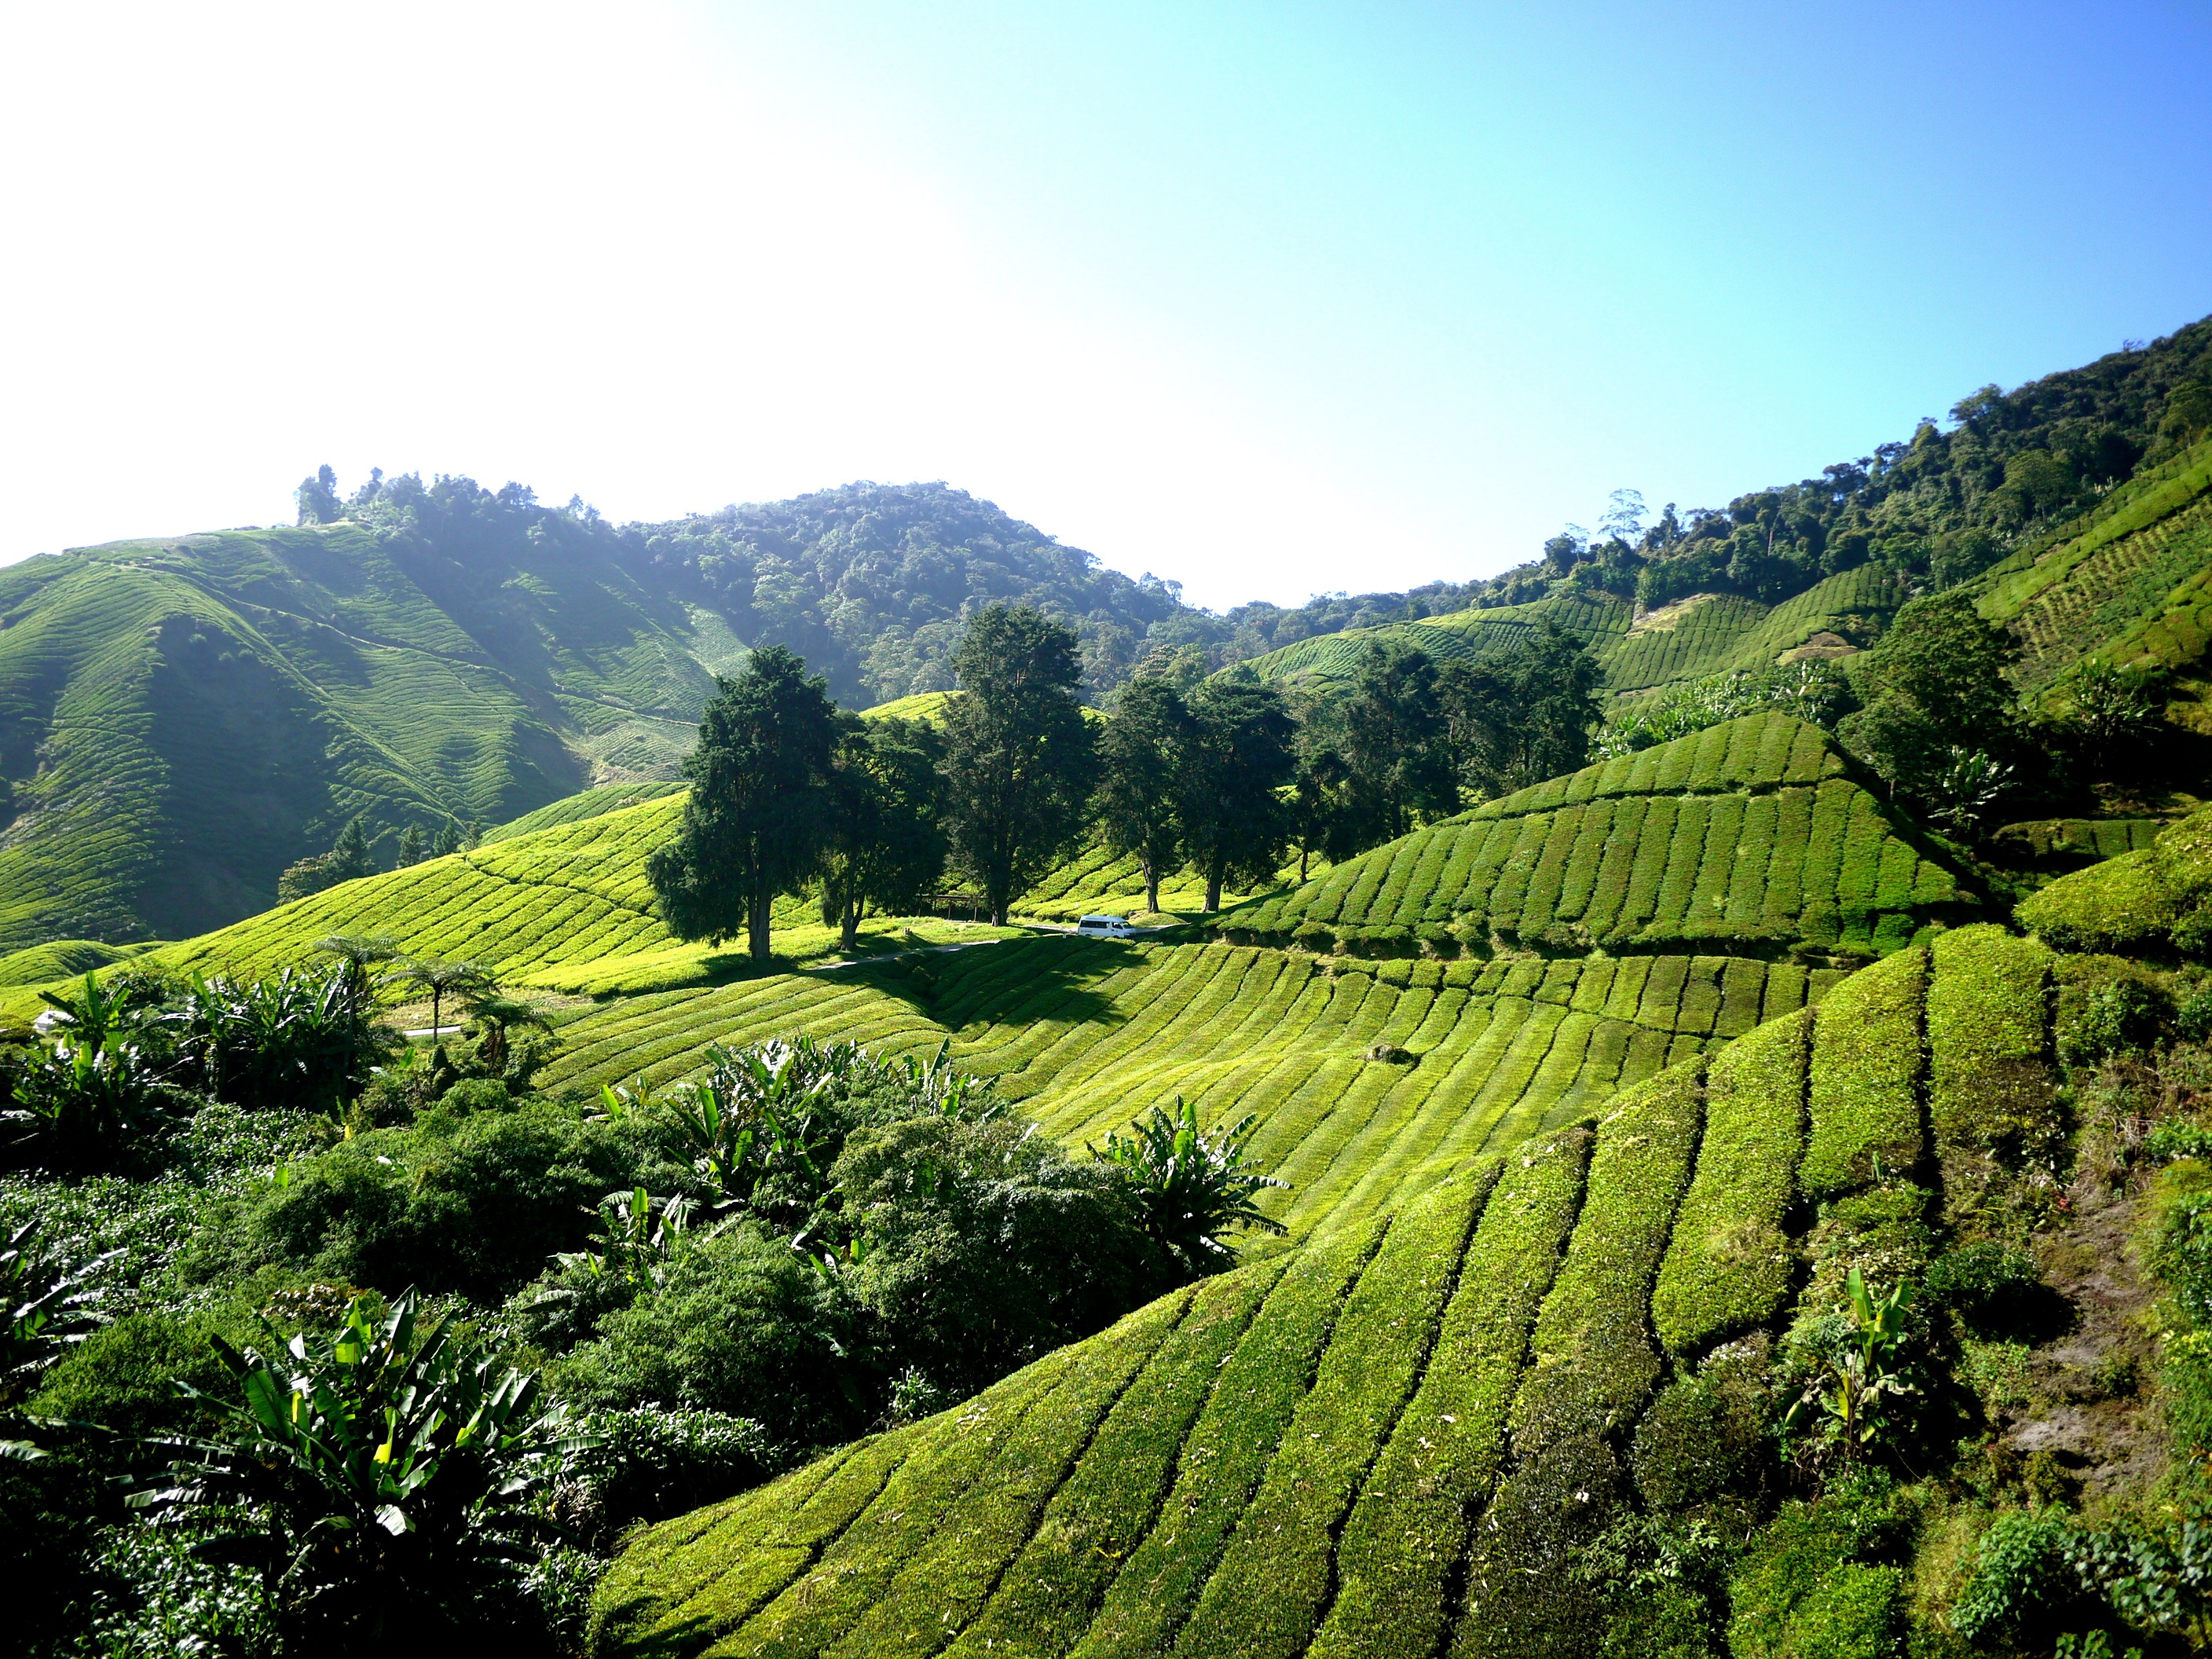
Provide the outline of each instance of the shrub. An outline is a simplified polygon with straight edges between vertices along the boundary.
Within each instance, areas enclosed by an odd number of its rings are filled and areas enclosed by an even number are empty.
[[[2091,956],[2068,959],[2058,964],[2055,1035],[2059,1058],[2070,1066],[2085,1066],[2114,1054],[2140,1052],[2157,1045],[2175,1012],[2171,996],[2158,981],[2135,963],[2117,957]]]
[[[579,1431],[588,1442],[573,1458],[568,1480],[574,1495],[558,1507],[563,1519],[604,1539],[630,1522],[658,1520],[692,1510],[758,1484],[776,1472],[787,1458],[759,1420],[717,1412],[662,1407],[594,1411],[579,1419]]]
[[[2069,1558],[2069,1518],[2057,1510],[2045,1509],[2001,1514],[1981,1540],[1974,1572],[1950,1613],[1952,1627],[1971,1642],[1995,1637],[2038,1633],[2063,1619],[2081,1600],[2080,1584]]]
[[[453,1334],[444,1321],[422,1328],[411,1296],[380,1324],[356,1297],[340,1328],[259,1351],[220,1346],[236,1392],[203,1398],[223,1421],[216,1435],[176,1442],[175,1485],[134,1496],[134,1506],[210,1530],[223,1558],[258,1568],[286,1650],[351,1651],[376,1641],[447,1642],[462,1632],[511,1629],[520,1598],[518,1565],[545,1526],[528,1501],[574,1447],[562,1412],[541,1410],[536,1378],[507,1370]]]
[[[1254,1200],[1264,1189],[1286,1189],[1287,1183],[1261,1173],[1249,1163],[1249,1147],[1258,1118],[1252,1113],[1208,1134],[1200,1127],[1197,1105],[1176,1097],[1173,1115],[1158,1109],[1132,1124],[1128,1138],[1109,1133],[1104,1151],[1093,1153],[1113,1167],[1152,1242],[1192,1276],[1221,1271],[1236,1263],[1236,1250],[1221,1235],[1245,1227],[1281,1237],[1287,1229],[1258,1209]],[[1383,1054],[1370,1049],[1369,1060],[1412,1060],[1402,1049]]]
[[[1810,1132],[1800,1180],[1809,1196],[1838,1194],[1882,1178],[1910,1175],[1922,1153],[1917,1086],[1924,1052],[1921,1028],[1921,1000],[1926,980],[1927,952],[1916,949],[1899,952],[1842,981],[1821,1004],[1815,1029],[1809,1099]]]
[[[201,1266],[204,1273],[277,1261],[325,1278],[395,1291],[410,1285],[495,1302],[542,1270],[551,1255],[583,1245],[603,1194],[643,1182],[665,1192],[684,1177],[653,1159],[637,1128],[583,1121],[551,1103],[538,1102],[454,1121],[434,1115],[418,1128],[358,1136],[289,1170],[247,1206],[226,1264],[220,1239]]]
[[[1927,994],[1927,1020],[1931,1064],[1929,1097],[1930,1118],[1940,1141],[2012,1154],[2047,1151],[2062,1131],[2054,1079],[2047,1061],[2045,983],[2051,953],[2034,941],[2015,938],[1993,925],[1959,928],[1939,936],[1932,947],[1933,974]]]
[[[1701,1510],[1730,1497],[1755,1500],[1764,1470],[1771,1461],[1769,1432],[1775,1402],[1770,1373],[1770,1340],[1763,1335],[1718,1349],[1694,1372],[1678,1377],[1656,1396],[1637,1431],[1631,1461],[1637,1488],[1651,1510],[1673,1514]]]
[[[1929,1267],[1921,1285],[1929,1304],[1950,1309],[1971,1331],[1983,1337],[2017,1325],[2030,1310],[2029,1304],[2042,1288],[2041,1272],[2033,1256],[1990,1239],[1960,1246],[1937,1258]]]
[[[1892,1659],[1899,1650],[1904,1612],[1901,1574],[1879,1559],[1899,1548],[1903,1519],[1890,1504],[1887,1484],[1878,1476],[1864,1475],[1844,1482],[1816,1501],[1789,1503],[1754,1541],[1731,1583],[1728,1647],[1735,1659]]]
[[[1809,1011],[1765,1024],[1724,1048],[1712,1060],[1707,1085],[1706,1124],[1694,1178],[1677,1218],[1651,1304],[1656,1333],[1668,1350],[1680,1353],[1763,1322],[1776,1312],[1787,1293],[1794,1253],[1782,1224],[1796,1193],[1795,1170],[1803,1140],[1804,1102],[1813,1018]]]
[[[665,1285],[602,1319],[599,1335],[548,1366],[548,1383],[562,1397],[593,1408],[633,1410],[656,1405],[755,1419],[775,1441],[805,1446],[845,1438],[866,1426],[873,1394],[854,1352],[854,1322],[848,1300],[785,1243],[744,1225],[715,1237],[700,1239],[677,1253]]]

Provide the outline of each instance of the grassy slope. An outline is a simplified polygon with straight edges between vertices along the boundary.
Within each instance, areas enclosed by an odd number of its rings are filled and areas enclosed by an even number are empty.
[[[386,854],[402,824],[509,818],[603,778],[667,772],[690,743],[718,641],[680,605],[653,598],[611,564],[554,550],[528,572],[472,571],[341,524],[120,544],[34,559],[0,574],[0,772],[11,786],[15,817],[0,848],[0,951],[62,935],[111,939],[194,933],[270,904],[283,866],[327,844],[346,817],[366,812]]]
[[[1287,893],[1253,901],[1224,915],[1219,925],[1241,937],[1406,948],[1424,940],[1581,954],[1593,949],[1680,949],[1696,944],[1736,951],[1771,951],[1799,944],[1865,951],[1895,949],[1931,920],[1969,917],[1978,906],[1947,868],[1917,849],[1872,795],[1846,776],[1843,756],[1819,729],[1784,714],[1752,715],[1518,793],[1364,854]]]
[[[2021,682],[2031,692],[2051,685],[2089,656],[2180,671],[2192,726],[2212,726],[2212,716],[2203,714],[2205,690],[2200,665],[2212,641],[2212,440],[2125,484],[2077,523],[2027,544],[1995,569],[1982,583],[1982,614],[2011,627],[2023,644]]]
[[[1468,656],[1527,638],[1548,617],[1588,644],[1605,670],[1607,687],[1623,694],[1715,672],[1771,665],[1782,654],[1853,616],[1885,619],[1906,597],[1899,583],[1881,571],[1866,566],[1826,580],[1775,607],[1735,595],[1701,594],[1638,619],[1628,604],[1610,596],[1570,593],[1527,605],[1469,611],[1304,641],[1252,660],[1248,665],[1266,678],[1334,679],[1351,676],[1370,642],[1382,638],[1403,639],[1443,660]]]
[[[780,975],[714,988],[627,998],[564,1026],[565,1053],[547,1074],[552,1086],[629,1079],[665,1085],[697,1069],[708,1043],[736,1044],[799,1032],[854,1040],[889,1053],[927,1053],[949,1038],[956,1065],[1001,1080],[1006,1092],[1063,1142],[1079,1145],[1177,1095],[1199,1102],[1204,1119],[1259,1113],[1258,1153],[1294,1186],[1270,1203],[1294,1227],[1375,1210],[1492,1147],[1510,1146],[1675,1060],[1815,999],[1839,977],[1834,971],[1737,958],[1670,955],[1585,962],[1355,961],[1219,945],[1157,945],[1045,938],[821,975]],[[1413,1063],[1366,1059],[1377,1043],[1409,1050]]]
[[[678,780],[653,780],[605,785],[562,798],[484,832],[478,845],[488,846],[543,830],[577,823],[682,792],[688,787]]]
[[[1929,972],[1926,951],[1902,952],[1869,977],[1881,1011],[1803,1014],[1719,1054],[1710,1090],[1698,1086],[1701,1058],[1680,1062],[1600,1108],[1595,1133],[1569,1127],[1389,1206],[1344,1212],[1335,1225],[1287,1253],[1139,1312],[1113,1330],[1017,1375],[965,1407],[843,1451],[767,1488],[642,1533],[604,1580],[596,1602],[604,1651],[666,1655],[1015,1651],[1031,1655],[1361,1653],[1425,1656],[1481,1650],[1486,1583],[1510,1583],[1516,1490],[1562,1448],[1618,1469],[1643,1406],[1681,1361],[1653,1343],[1655,1313],[1669,1345],[1683,1355],[1784,1315],[1788,1275],[1739,1274],[1747,1223],[1786,1246],[1781,1229],[1810,1220],[1792,1173],[1809,1145],[1840,1146],[1862,1115],[1887,1120],[1887,1092],[1899,1086],[1909,1121],[1936,1084],[2002,1048],[2011,1065],[2039,1066],[2048,1047],[2044,969],[2032,946],[2008,944],[1994,927],[1948,935]],[[1932,1066],[1889,1028],[1900,1018],[1934,1033]],[[2018,971],[1991,976],[1986,949],[2031,952]],[[1844,1157],[1822,1184],[1847,1192],[1856,1179]]]

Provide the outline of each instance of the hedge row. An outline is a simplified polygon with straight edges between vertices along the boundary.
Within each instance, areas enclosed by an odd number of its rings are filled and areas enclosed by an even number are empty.
[[[1783,714],[1750,716],[1506,798],[1358,857],[1289,892],[1234,908],[1218,924],[1227,930],[1328,950],[1340,942],[1412,949],[1488,948],[1493,940],[1580,955],[1599,945],[1636,948],[1706,939],[1777,946],[1802,940],[1826,947],[1895,948],[1931,915],[1973,905],[1949,871],[1920,856],[1895,831],[1873,796],[1835,773],[1841,761],[1817,729]]]
[[[1097,1141],[1152,1105],[1194,1099],[1206,1120],[1258,1113],[1255,1152],[1293,1186],[1267,1202],[1296,1229],[1338,1215],[1372,1213],[1428,1181],[1570,1118],[1683,1056],[1807,1005],[1840,977],[1834,971],[1724,957],[1640,956],[1604,960],[1455,961],[1328,959],[1226,945],[1125,946],[1047,938],[1011,942],[901,964],[823,975],[772,975],[709,989],[621,999],[564,1025],[565,1052],[545,1075],[554,1088],[645,1080],[659,1087],[696,1072],[710,1043],[735,1045],[798,1033],[854,1040],[892,1054],[927,1054],[949,1038],[956,1063],[999,1081],[1005,1094],[1066,1146]],[[1377,1044],[1413,1055],[1413,1064],[1369,1060]]]
[[[2203,906],[2212,902],[2212,809],[2201,809],[2161,830],[2149,848],[2126,854],[2059,878],[2024,901],[2015,912],[2021,923],[2057,950],[2140,954],[2169,946],[2175,928],[2186,919],[2201,933]]]
[[[1487,1495],[1503,1456],[1507,1415],[1521,1376],[1532,1324],[1552,1281],[1578,1207],[1591,1135],[1577,1129],[1528,1143],[1508,1157],[1481,1215],[1418,1393],[1405,1410],[1341,1531],[1336,1553],[1337,1597],[1308,1652],[1316,1658],[1430,1659],[1444,1622],[1446,1581],[1466,1546],[1469,1517]]]
[[[951,1651],[963,1656],[1020,1646],[1063,1652],[1084,1632],[1122,1562],[1140,1544],[1158,1517],[1188,1433],[1281,1271],[1279,1261],[1209,1281],[1199,1289],[1189,1312],[1110,1413],[981,1615],[965,1630]]]
[[[1815,1030],[1809,1094],[1810,1136],[1799,1181],[1809,1196],[1822,1199],[1879,1181],[1908,1176],[1923,1152],[1918,1086],[1926,1064],[1922,1017],[1928,966],[1928,951],[1917,947],[1890,957],[1841,981],[1825,1000]]]
[[[1646,1328],[1652,1287],[1675,1212],[1689,1179],[1701,1124],[1705,1063],[1698,1057],[1676,1066],[1622,1095],[1600,1125],[1583,1209],[1557,1283],[1545,1301],[1533,1336],[1531,1364],[1511,1412],[1512,1449],[1516,1463],[1529,1463],[1553,1443],[1577,1434],[1607,1432],[1634,1411],[1662,1368]]]
[[[1663,1346],[1677,1354],[1692,1353],[1772,1318],[1788,1293],[1792,1255],[1784,1224],[1795,1194],[1796,1164],[1804,1143],[1805,1106],[1814,1016],[1811,1010],[1771,1023],[1721,1049],[1712,1059],[1707,1079],[1705,1127],[1694,1176],[1675,1224],[1651,1304],[1655,1328]]]
[[[1334,1540],[1379,1449],[1427,1363],[1443,1308],[1456,1283],[1486,1182],[1460,1183],[1400,1213],[1347,1303],[1317,1370],[1218,1568],[1206,1585],[1181,1644],[1200,1651],[1235,1648],[1249,1659],[1292,1659],[1305,1649],[1333,1585]]]
[[[1940,1143],[1993,1150],[2044,1146],[2061,1129],[2057,1103],[2057,1079],[2049,1058],[2049,980],[2052,953],[2045,946],[1992,925],[1958,929],[1938,936],[1932,946],[1933,975],[1927,994],[1927,1030],[1931,1060],[1928,1094],[1931,1124]]]
[[[1101,1601],[1097,1616],[1071,1653],[1082,1658],[1163,1654],[1170,1648],[1279,1448],[1345,1303],[1379,1242],[1380,1225],[1346,1229],[1297,1252],[1243,1339],[1219,1370],[1206,1407],[1182,1448],[1173,1486],[1161,1508],[1162,1520],[1129,1556]]]
[[[1007,1564],[1027,1546],[1045,1505],[1067,1477],[1102,1420],[1173,1332],[1188,1308],[1191,1292],[1186,1289],[1144,1307],[1086,1345],[1085,1359],[1022,1416],[983,1468],[971,1474],[949,1469],[924,1499],[942,1514],[887,1587],[871,1595],[830,1653],[933,1655],[981,1608]]]

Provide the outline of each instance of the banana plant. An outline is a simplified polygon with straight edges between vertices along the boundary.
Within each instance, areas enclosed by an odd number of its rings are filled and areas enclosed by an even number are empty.
[[[581,1251],[557,1253],[556,1259],[562,1267],[581,1268],[598,1277],[617,1277],[633,1284],[659,1283],[665,1277],[666,1263],[678,1240],[687,1232],[697,1206],[694,1200],[680,1195],[656,1199],[641,1185],[631,1190],[608,1193],[592,1213],[598,1218],[588,1248]]]
[[[446,1318],[426,1323],[410,1291],[380,1322],[356,1296],[336,1330],[285,1341],[272,1327],[267,1352],[214,1342],[236,1386],[227,1398],[177,1384],[220,1418],[225,1434],[156,1442],[176,1454],[170,1485],[131,1495],[134,1509],[200,1522],[208,1534],[201,1554],[257,1569],[290,1650],[350,1651],[367,1641],[441,1636],[492,1618],[552,1528],[532,1498],[594,1440],[574,1430],[562,1407],[545,1407],[536,1376],[509,1369],[455,1334]]]
[[[1257,1208],[1255,1196],[1267,1188],[1286,1188],[1288,1183],[1257,1170],[1249,1162],[1249,1142],[1256,1129],[1256,1114],[1208,1134],[1200,1129],[1196,1105],[1176,1097],[1172,1114],[1155,1107],[1148,1118],[1133,1122],[1129,1137],[1110,1133],[1104,1150],[1091,1147],[1091,1154],[1115,1165],[1148,1232],[1194,1276],[1221,1271],[1235,1264],[1236,1252],[1220,1236],[1246,1227],[1279,1236],[1287,1229]]]
[[[1900,1358],[1910,1331],[1906,1313],[1913,1297],[1910,1284],[1902,1280],[1881,1294],[1870,1286],[1856,1266],[1847,1276],[1844,1308],[1808,1327],[1796,1346],[1813,1359],[1814,1376],[1785,1416],[1782,1426],[1785,1438],[1808,1426],[1816,1450],[1831,1452],[1848,1466],[1865,1455],[1891,1425],[1886,1402],[1919,1393]]]

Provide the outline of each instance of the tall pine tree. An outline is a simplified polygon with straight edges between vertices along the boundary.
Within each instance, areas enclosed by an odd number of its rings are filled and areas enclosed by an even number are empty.
[[[803,659],[783,647],[770,647],[753,653],[745,670],[735,678],[718,678],[718,693],[704,710],[699,743],[683,769],[691,785],[677,839],[652,853],[646,867],[665,924],[678,939],[720,941],[745,932],[753,960],[765,964],[770,955],[770,906],[777,895],[799,891],[812,878],[830,824],[830,776],[837,740],[836,711],[822,678],[809,676]]]

